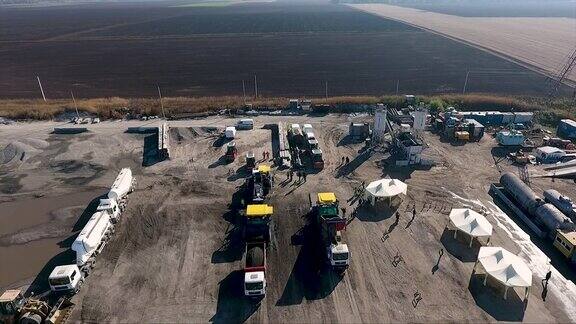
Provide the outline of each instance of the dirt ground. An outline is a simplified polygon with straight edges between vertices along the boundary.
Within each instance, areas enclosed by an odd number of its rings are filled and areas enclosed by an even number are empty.
[[[443,142],[435,134],[423,133],[428,146],[425,154],[437,162],[437,166],[427,169],[399,169],[389,164],[389,155],[383,151],[365,153],[362,143],[355,143],[346,136],[349,121],[370,120],[366,115],[330,115],[323,117],[257,117],[255,130],[238,132],[237,144],[241,156],[234,163],[225,164],[222,159],[224,147],[214,131],[235,122],[222,117],[189,121],[171,121],[172,159],[161,162],[153,160],[153,135],[127,134],[123,130],[143,122],[108,122],[90,126],[90,132],[83,135],[48,135],[53,123],[17,124],[0,128],[2,147],[24,137],[53,141],[57,138],[69,147],[58,149],[32,167],[33,157],[23,162],[12,161],[20,166],[6,172],[2,179],[13,177],[11,188],[20,188],[2,196],[11,198],[54,187],[54,195],[68,194],[88,188],[106,188],[120,167],[130,166],[135,173],[138,184],[112,240],[99,257],[96,267],[74,300],[76,304],[70,320],[90,322],[312,322],[389,322],[458,321],[475,322],[498,321],[565,322],[573,321],[576,292],[574,275],[544,243],[532,240],[494,204],[488,193],[489,184],[498,180],[500,170],[516,170],[498,157],[505,154],[488,134],[480,142],[457,146]],[[264,150],[271,150],[271,132],[262,126],[280,121],[287,123],[312,123],[325,155],[326,167],[320,173],[308,175],[306,183],[286,182],[286,170],[275,170],[275,185],[270,202],[275,208],[272,244],[268,254],[267,295],[259,304],[242,297],[242,262],[243,246],[238,229],[241,189],[245,174],[243,154],[251,150],[260,159]],[[352,193],[363,181],[369,182],[386,176],[403,180],[408,184],[408,196],[396,211],[359,209],[343,236],[351,251],[351,266],[343,277],[322,270],[318,263],[317,252],[309,243],[313,234],[304,217],[308,209],[308,193],[333,190],[350,213],[358,204]],[[478,246],[470,250],[444,229],[451,207],[469,206],[477,208],[487,206],[490,221],[494,226],[493,245],[505,247],[524,258],[534,271],[532,291],[526,310],[518,294],[510,293],[506,302],[497,288],[483,287],[479,275],[471,275]],[[534,190],[552,187],[576,197],[572,182],[533,178]],[[543,253],[551,258],[555,268],[547,297],[543,302],[541,282],[546,271],[541,262]],[[82,161],[82,165],[64,176],[50,165],[62,160]],[[34,223],[15,226],[11,233],[18,233],[18,227],[33,228]],[[342,155],[350,158],[350,164],[340,165]],[[38,148],[37,158],[51,150]],[[412,220],[413,205],[418,212]],[[422,298],[416,303],[415,294]]]

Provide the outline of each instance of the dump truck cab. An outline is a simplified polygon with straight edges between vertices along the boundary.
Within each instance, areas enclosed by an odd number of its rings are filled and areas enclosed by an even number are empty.
[[[238,151],[237,150],[236,143],[234,142],[229,142],[226,147],[226,151],[225,156],[226,162],[230,163],[234,161],[236,159]]]
[[[342,243],[338,240],[331,244],[327,250],[327,257],[330,263],[333,268],[342,270],[346,269],[349,265],[349,250],[347,244]],[[340,235],[339,233],[336,235]]]
[[[50,287],[53,292],[69,292],[76,293],[80,288],[83,282],[83,274],[77,265],[64,265],[55,267],[49,276],[49,283]]]
[[[259,241],[270,242],[271,233],[270,224],[273,213],[273,207],[266,204],[251,204],[247,206],[245,217],[244,235],[246,242]]]
[[[333,192],[323,192],[317,194],[315,202],[312,202],[312,211],[315,215],[315,218],[320,231],[321,239],[325,248],[326,256],[328,262],[332,268],[339,271],[343,271],[349,266],[350,260],[350,252],[347,245],[342,240],[342,233],[346,228],[346,218],[340,212],[338,200]]]
[[[253,152],[249,152],[247,153],[246,154],[246,168],[249,170],[254,169],[256,166],[256,162],[255,155]]]
[[[316,169],[323,169],[324,166],[324,162],[322,152],[320,149],[316,148],[311,150],[311,156],[313,167]]]

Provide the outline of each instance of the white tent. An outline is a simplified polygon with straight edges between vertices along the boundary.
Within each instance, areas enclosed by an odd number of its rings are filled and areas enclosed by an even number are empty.
[[[488,243],[492,234],[493,228],[492,226],[484,216],[468,208],[454,208],[449,215],[449,222],[447,226],[450,230],[454,230],[454,238],[456,238],[459,231],[470,237],[470,246],[472,246],[473,240],[475,237],[480,243],[480,238],[487,238],[486,244]]]
[[[510,288],[520,287],[525,288],[525,292],[524,301],[529,297],[529,289],[532,284],[532,273],[527,264],[521,258],[501,247],[480,247],[478,258],[474,267],[474,272],[479,264],[485,272],[484,286],[489,276],[505,286],[504,299],[506,299],[508,290]]]
[[[382,179],[371,182],[365,189],[365,196],[367,200],[371,202],[373,206],[378,199],[390,199],[394,197],[402,195],[406,195],[407,191],[407,185],[403,182],[399,180],[395,179]]]

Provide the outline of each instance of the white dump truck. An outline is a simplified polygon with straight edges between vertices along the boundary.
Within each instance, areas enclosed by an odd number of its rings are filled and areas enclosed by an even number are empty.
[[[135,181],[130,168],[123,168],[116,178],[106,198],[101,199],[96,211],[106,212],[110,217],[113,223],[117,222],[121,213],[125,208],[127,197],[128,194],[133,191],[135,185]]]
[[[114,229],[110,215],[105,212],[99,211],[94,213],[79,235],[72,244],[72,249],[76,254],[76,265],[87,275],[95,262],[95,256],[99,254],[113,233]]]
[[[49,276],[49,284],[52,291],[55,292],[76,293],[80,288],[82,284],[84,279],[84,275],[80,269],[77,265],[64,265],[55,267]]]

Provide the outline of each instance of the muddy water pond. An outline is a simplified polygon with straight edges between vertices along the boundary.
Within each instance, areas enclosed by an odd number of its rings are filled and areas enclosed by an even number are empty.
[[[0,203],[0,289],[18,283],[31,283],[37,275],[45,271],[61,258],[69,248],[75,235],[85,224],[95,209],[99,197],[108,191],[104,188],[90,188],[90,189],[52,197],[47,196],[38,198],[32,197],[23,197],[11,202]]]

